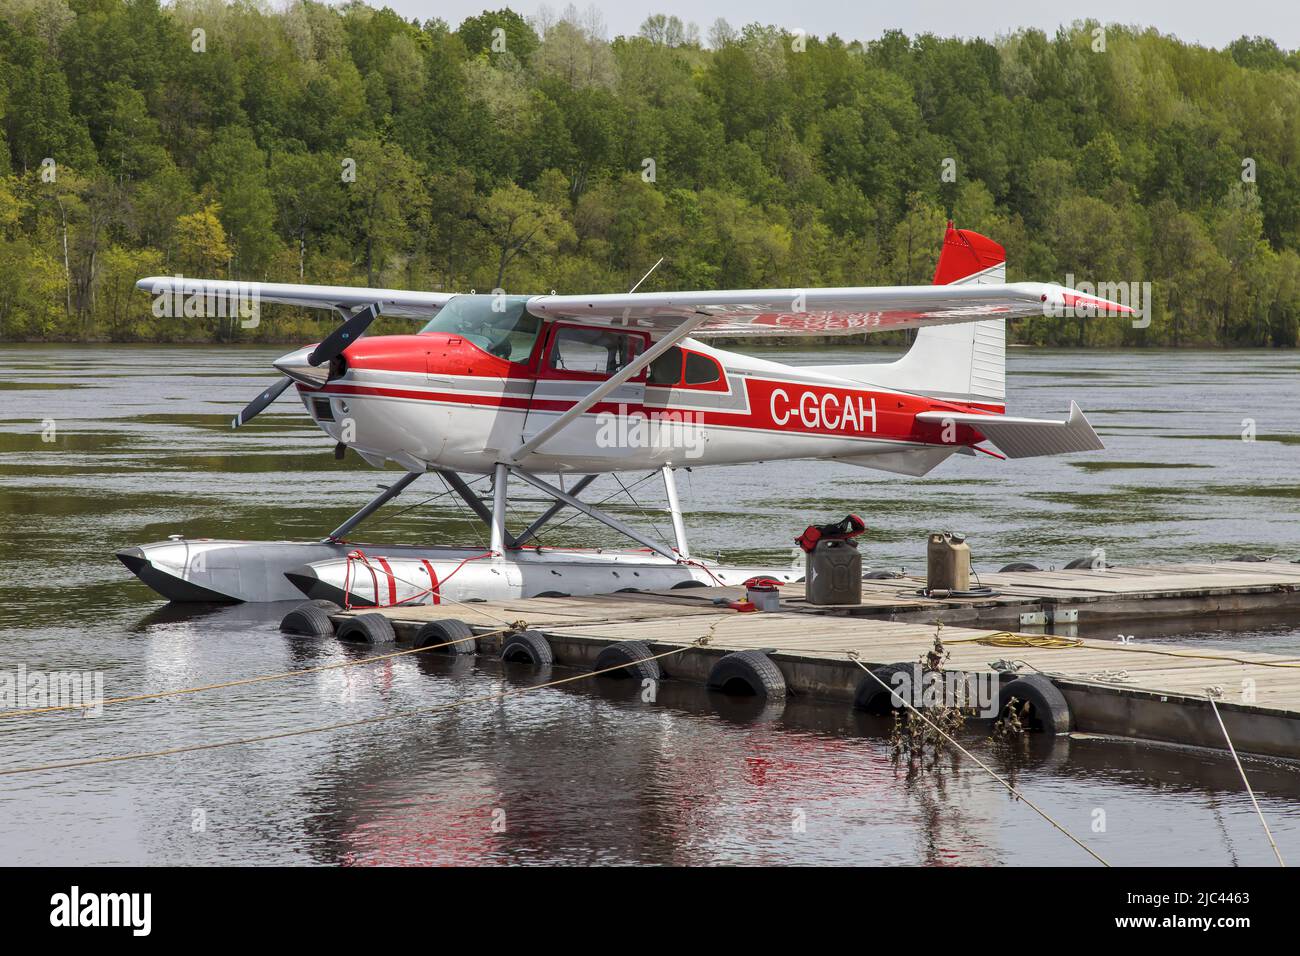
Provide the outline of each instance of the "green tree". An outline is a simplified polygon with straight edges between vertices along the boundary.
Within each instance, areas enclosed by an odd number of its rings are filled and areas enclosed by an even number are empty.
[[[508,184],[493,191],[476,214],[486,233],[495,255],[495,287],[504,289],[509,268],[517,259],[533,258],[553,254],[561,241],[571,237],[572,229],[556,207],[543,203],[526,191],[513,184]]]
[[[497,11],[486,11],[477,16],[467,17],[456,30],[457,34],[471,54],[500,53],[505,52],[526,65],[541,43],[537,34],[524,18],[508,7]]]
[[[345,162],[353,163],[354,177],[345,182],[347,204],[355,239],[362,252],[367,285],[374,286],[377,272],[391,255],[402,250],[408,235],[408,225],[427,205],[427,196],[422,190],[417,166],[397,144],[367,139],[352,139],[347,142]]]
[[[200,171],[213,193],[234,252],[233,268],[236,274],[249,277],[260,276],[280,241],[274,231],[275,204],[268,180],[266,155],[258,146],[250,131],[240,126],[229,126],[220,131],[204,154]]]

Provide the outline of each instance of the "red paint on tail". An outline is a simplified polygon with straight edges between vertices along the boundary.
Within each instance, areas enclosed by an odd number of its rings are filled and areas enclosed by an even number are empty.
[[[1005,262],[1005,249],[994,241],[976,232],[954,228],[953,222],[949,221],[935,275],[932,284],[950,284]]]

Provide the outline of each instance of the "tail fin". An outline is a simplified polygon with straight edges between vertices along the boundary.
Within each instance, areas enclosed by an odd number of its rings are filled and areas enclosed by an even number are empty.
[[[909,352],[890,366],[889,384],[941,398],[1001,405],[1005,400],[1005,320],[998,319],[971,323],[921,328]],[[978,233],[958,229],[949,221],[934,278],[934,284],[999,284],[1005,282],[1005,250],[1001,245]]]
[[[1006,399],[1006,320],[991,320],[950,325],[928,325],[918,331],[910,350],[896,362],[861,365],[818,365],[815,370],[894,389],[1004,410]],[[1006,281],[1006,250],[984,235],[957,228],[949,221],[935,274],[935,285],[996,285]]]
[[[837,373],[878,385],[940,398],[1002,408],[1005,400],[1005,320],[1000,319],[920,328],[909,352],[893,363],[837,367]],[[949,221],[933,284],[999,284],[1005,282],[1005,251],[1002,246],[980,234],[955,228]]]

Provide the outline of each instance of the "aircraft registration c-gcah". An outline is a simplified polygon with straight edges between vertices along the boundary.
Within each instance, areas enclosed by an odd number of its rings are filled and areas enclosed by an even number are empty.
[[[153,295],[253,296],[256,301],[333,310],[344,320],[323,342],[293,351],[272,363],[283,376],[234,418],[234,428],[245,424],[291,387],[340,454],[348,447],[378,469],[392,462],[406,472],[321,541],[229,541],[182,537],[118,551],[127,568],[165,597],[182,601],[269,601],[311,597],[351,606],[383,606],[738,583],[760,572],[789,582],[802,576],[796,569],[726,567],[690,556],[673,469],[788,459],[824,459],[911,476],[925,475],[954,453],[1016,459],[1101,449],[1101,441],[1074,402],[1063,422],[1008,416],[1005,405],[1005,322],[1070,307],[1086,314],[1131,314],[1127,306],[1044,282],[1005,283],[1005,252],[997,242],[949,223],[933,285],[918,286],[522,296],[463,294],[156,277],[136,284]],[[490,528],[488,547],[362,544],[346,540],[354,528],[422,475],[433,472]],[[713,336],[856,334],[916,328],[912,348],[892,363],[794,367],[709,346]],[[581,493],[598,475],[632,471],[661,471],[676,540],[661,543],[581,498]],[[574,509],[615,529],[641,547],[624,550],[543,548],[536,537],[557,514]],[[523,530],[507,527],[510,480],[542,492],[551,504]],[[425,321],[416,334],[361,337],[379,313]],[[480,498],[473,476],[490,478],[491,493]]]

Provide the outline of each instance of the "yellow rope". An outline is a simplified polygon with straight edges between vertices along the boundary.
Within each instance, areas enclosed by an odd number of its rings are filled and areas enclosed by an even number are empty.
[[[364,665],[437,649],[469,641],[517,630],[526,630],[526,622],[519,621],[512,626],[459,639],[352,661],[346,661],[297,670],[204,685],[108,699],[96,704],[55,705],[38,708],[0,712],[0,719],[72,710],[87,710],[93,707],[135,702],[197,693],[307,675],[342,668]]]
[[[1053,635],[1022,634],[1004,631],[976,638],[943,639],[944,645],[967,643],[996,647],[1024,647],[1042,649],[1082,648],[1105,651],[1117,651],[1173,657],[1218,661],[1265,667],[1288,668],[1300,668],[1300,661],[1266,661],[1252,660],[1226,655],[1218,655],[1155,649],[1148,646],[1139,646],[1116,643],[1104,646],[1088,643],[1078,638]]]
[[[648,657],[581,674],[543,683],[455,701],[445,704],[364,718],[350,721],[237,739],[184,746],[155,751],[125,754],[0,770],[0,776],[6,776],[61,769],[91,766],[140,759],[146,759],[282,739],[366,725],[443,711],[470,704],[502,699],[530,691],[557,686],[624,669],[632,664],[664,658],[707,644],[713,630],[711,626],[709,634],[691,643]]]
[[[971,643],[993,647],[1028,647],[1046,649],[1061,649],[1085,646],[1083,641],[1077,638],[1056,635],[1015,633],[1003,631],[994,634],[976,638],[952,639],[942,639],[945,645],[952,644]]]

